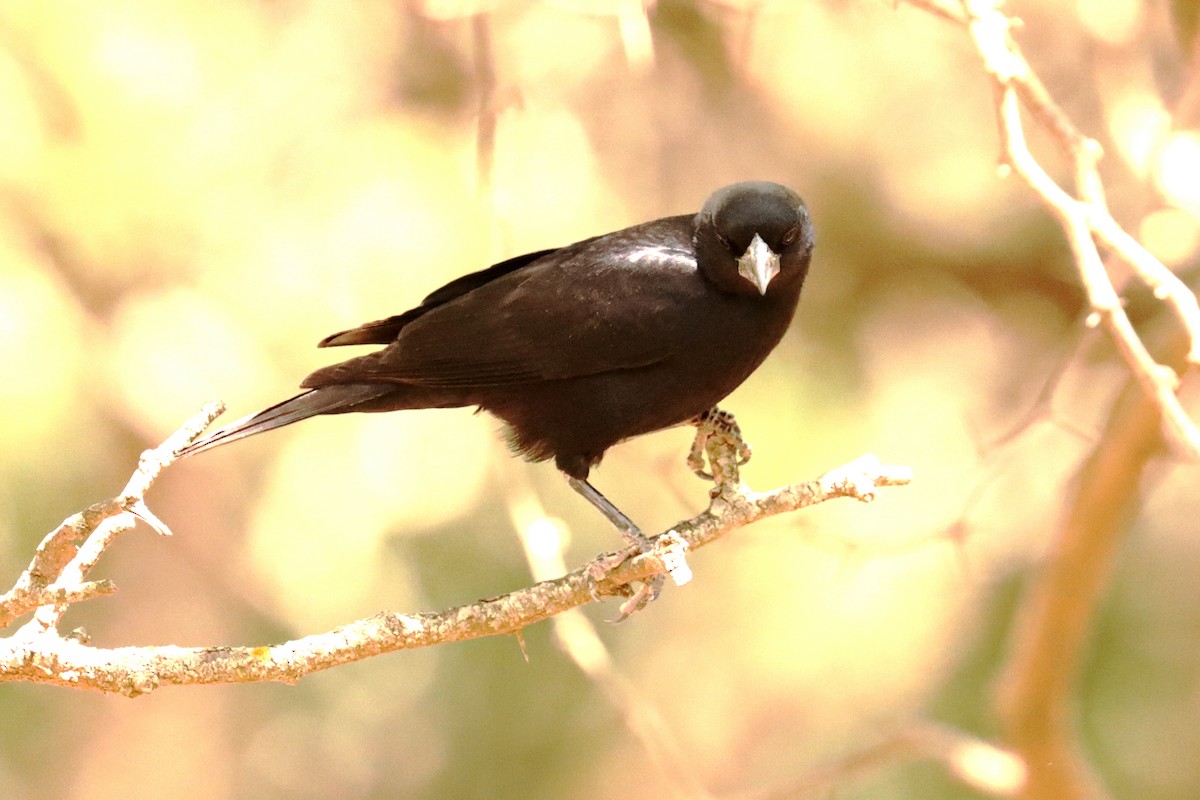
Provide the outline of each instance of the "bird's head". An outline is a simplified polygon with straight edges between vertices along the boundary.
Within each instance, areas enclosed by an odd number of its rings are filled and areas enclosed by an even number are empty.
[[[711,196],[695,219],[695,237],[698,265],[701,272],[718,287],[730,293],[763,296],[783,291],[783,286],[792,292],[798,292],[806,274],[814,242],[812,223],[805,204],[797,194],[784,186],[770,182],[743,182],[722,188]]]

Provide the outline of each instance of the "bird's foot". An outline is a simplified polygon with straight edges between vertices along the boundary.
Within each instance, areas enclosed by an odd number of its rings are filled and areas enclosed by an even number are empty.
[[[652,552],[654,547],[648,543],[645,547],[634,545],[619,551],[604,554],[596,559],[589,565],[586,577],[589,590],[593,600],[602,600],[604,595],[600,590],[601,584],[607,581],[613,571],[630,558]],[[658,574],[651,577],[635,589],[629,584],[621,584],[615,587],[616,591],[610,585],[607,594],[618,594],[626,598],[619,607],[619,616],[612,622],[620,623],[644,608],[658,597],[665,582],[665,575]]]
[[[713,458],[708,451],[709,441],[717,437],[727,440],[736,449],[736,465],[740,467],[748,462],[752,454],[752,448],[744,439],[740,428],[733,414],[714,406],[688,422],[696,427],[697,431],[687,458],[687,463],[696,475],[706,480],[714,480],[712,469],[706,469],[706,457],[710,466]]]
[[[620,615],[614,622],[622,622],[644,608],[658,597],[665,583],[665,579],[669,575],[676,586],[682,586],[691,580],[692,573],[686,561],[687,543],[679,534],[672,530],[654,539],[649,554],[655,556],[661,560],[665,572],[656,574],[648,579],[620,605]]]
[[[641,540],[622,550],[602,555],[589,566],[587,578],[590,593],[594,599],[601,599],[600,585],[609,579],[611,573],[628,559],[641,555],[650,555],[659,559],[665,572],[653,575],[641,582],[640,586],[634,591],[627,583],[617,587],[617,593],[627,598],[619,608],[620,614],[614,622],[622,622],[643,609],[660,595],[668,574],[676,585],[681,586],[690,581],[692,576],[690,568],[686,561],[687,542],[672,530],[651,540],[645,537],[637,530],[621,532],[628,537],[639,536]],[[614,594],[611,587],[607,593]]]
[[[602,554],[588,564],[586,574],[587,586],[593,600],[602,600],[605,595],[600,589],[601,585],[608,580],[610,574],[628,559],[644,551],[635,546],[616,551]],[[615,593],[610,587],[607,594],[617,593],[627,597],[632,595],[633,592],[626,583],[616,587]]]
[[[629,545],[625,550],[607,554],[597,561],[588,575],[589,588],[593,598],[600,598],[599,585],[610,572],[630,557],[645,554],[656,556],[661,562],[666,574],[670,575],[676,585],[683,585],[691,579],[691,572],[685,558],[687,544],[679,535],[672,531],[652,539],[644,535],[636,524],[584,479],[568,476],[568,484],[601,511],[617,529]],[[660,573],[645,580],[642,587],[635,591],[621,607],[621,615],[616,621],[622,621],[643,608],[658,596],[665,581],[665,575]]]

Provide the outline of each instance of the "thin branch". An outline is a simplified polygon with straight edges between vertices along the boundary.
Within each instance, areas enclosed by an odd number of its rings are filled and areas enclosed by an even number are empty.
[[[870,502],[879,487],[905,485],[912,479],[908,468],[882,465],[877,458],[868,455],[814,480],[763,493],[753,493],[736,481],[737,448],[715,436],[709,442],[711,464],[718,481],[709,509],[657,536],[652,552],[634,555],[614,564],[613,554],[604,554],[563,576],[497,597],[438,612],[413,613],[383,612],[327,632],[272,646],[183,648],[174,646],[101,649],[58,635],[56,615],[34,620],[8,639],[0,640],[0,682],[24,681],[118,693],[134,697],[165,685],[271,681],[294,683],[307,674],[384,653],[519,631],[526,626],[606,596],[628,595],[629,585],[666,572],[673,552],[705,546],[735,529],[770,516],[796,510],[842,496]],[[101,506],[115,516],[133,507],[158,472],[184,443],[198,435],[194,420],[161,447],[147,454],[123,495]],[[88,523],[98,547],[112,540],[98,520]],[[75,568],[75,574],[87,572],[94,560]],[[216,415],[210,407],[197,420]],[[47,602],[64,601],[57,595]]]
[[[1148,396],[1154,398],[1163,411],[1173,437],[1194,457],[1200,457],[1200,433],[1185,412],[1177,397],[1178,375],[1170,367],[1157,363],[1133,327],[1108,276],[1092,236],[1087,204],[1076,200],[1063,191],[1044,170],[1028,150],[1021,126],[1015,91],[1010,87],[1003,87],[1000,107],[1006,149],[1010,164],[1040,195],[1065,229],[1087,292],[1094,320],[1104,325],[1124,359]]]
[[[40,589],[14,589],[4,595],[0,603],[0,611],[8,622],[42,606],[51,605],[68,605],[100,597],[109,596],[117,592],[117,587],[111,580],[87,581],[74,586],[66,586],[51,584]]]
[[[1190,341],[1185,369],[1200,362],[1200,306],[1194,293],[1113,219],[1109,212],[1097,166],[1102,153],[1099,144],[1078,130],[1035,74],[1010,34],[1015,22],[1001,12],[997,0],[963,0],[959,6],[937,0],[910,0],[910,4],[967,27],[985,68],[995,81],[997,110],[1005,162],[1027,183],[1064,229],[1092,310],[1091,323],[1103,325],[1145,393],[1162,409],[1163,422],[1170,441],[1189,458],[1200,458],[1200,427],[1186,414],[1177,397],[1179,374],[1154,359],[1131,324],[1098,252],[1097,239],[1113,250],[1173,313]],[[1078,198],[1060,186],[1031,155],[1025,137],[1020,108],[1022,103],[1040,125],[1050,132],[1072,164]]]
[[[143,453],[137,469],[121,492],[115,497],[95,504],[68,518],[43,539],[30,563],[11,590],[0,597],[0,629],[5,628],[17,618],[33,608],[50,604],[56,609],[65,609],[64,601],[53,596],[55,592],[75,587],[81,590],[83,579],[94,566],[105,548],[118,533],[132,527],[138,517],[157,521],[144,505],[144,496],[162,469],[173,461],[178,450],[197,437],[225,408],[219,403],[209,403],[157,448]],[[63,610],[46,613],[40,623],[43,627],[55,625]],[[93,587],[77,599],[100,596]],[[158,522],[160,532],[167,530]],[[108,588],[100,594],[112,593]]]

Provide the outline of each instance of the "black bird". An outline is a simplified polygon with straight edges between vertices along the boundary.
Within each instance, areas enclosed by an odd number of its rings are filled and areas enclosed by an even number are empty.
[[[796,193],[774,182],[744,182],[716,190],[698,214],[667,217],[561,247],[519,256],[449,282],[410,311],[326,337],[318,346],[385,345],[382,349],[316,370],[301,382],[306,392],[236,422],[182,450],[191,454],[317,415],[477,405],[505,422],[511,449],[533,462],[553,458],[570,483],[633,541],[646,543],[635,525],[586,481],[609,447],[631,437],[699,419],[752,373],[782,338],[794,314],[815,240],[807,208]]]

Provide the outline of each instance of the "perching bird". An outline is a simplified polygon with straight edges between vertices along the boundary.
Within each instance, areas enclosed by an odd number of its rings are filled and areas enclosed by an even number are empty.
[[[794,314],[815,240],[808,211],[797,193],[772,182],[744,182],[716,190],[698,214],[667,217],[561,247],[519,256],[449,282],[410,311],[326,337],[318,346],[385,345],[382,349],[316,370],[300,384],[307,391],[239,421],[187,447],[182,454],[191,454],[317,415],[470,406],[486,410],[504,422],[512,449],[533,462],[552,458],[571,484],[632,540],[645,543],[635,525],[586,481],[608,448],[628,438],[695,420],[742,383],[781,340]]]

